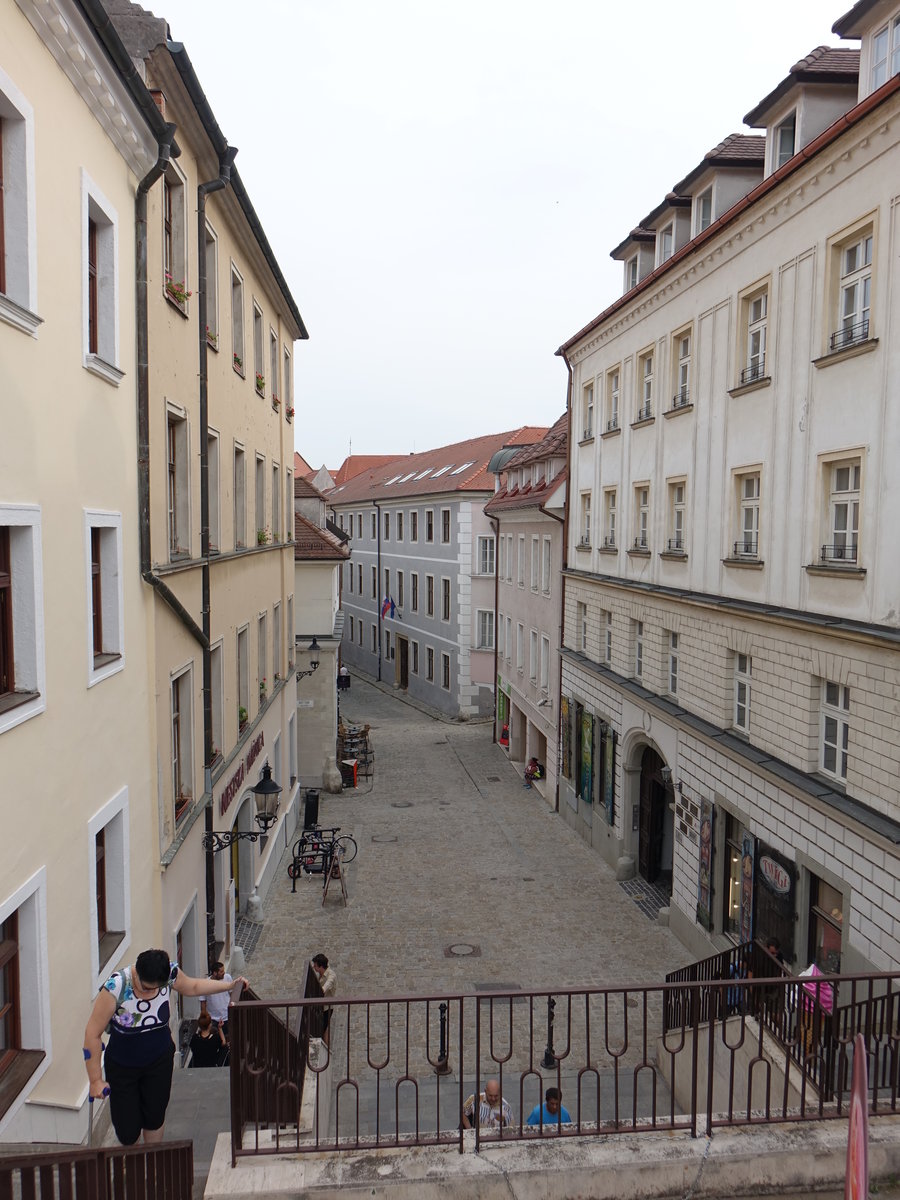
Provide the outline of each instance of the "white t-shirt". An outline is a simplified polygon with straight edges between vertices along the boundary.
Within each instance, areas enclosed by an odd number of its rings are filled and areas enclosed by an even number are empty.
[[[231,997],[230,990],[200,997],[201,1002],[205,1001],[208,1014],[212,1020],[221,1023],[228,1020],[228,1009]],[[229,983],[233,982],[231,975],[227,973],[223,976],[223,980]]]

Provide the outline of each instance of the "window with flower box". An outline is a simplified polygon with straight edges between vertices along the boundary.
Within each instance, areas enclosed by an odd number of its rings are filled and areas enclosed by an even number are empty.
[[[186,190],[184,177],[174,162],[170,162],[163,178],[162,200],[163,206],[163,238],[164,292],[166,299],[181,311],[186,313],[187,301],[191,294],[188,288],[186,220]]]
[[[174,818],[176,825],[185,817],[193,798],[192,673],[192,666],[188,666],[172,678],[170,687],[171,703],[171,741]]]
[[[243,278],[232,262],[231,271],[232,344],[234,370],[243,377],[245,373],[244,312]]]

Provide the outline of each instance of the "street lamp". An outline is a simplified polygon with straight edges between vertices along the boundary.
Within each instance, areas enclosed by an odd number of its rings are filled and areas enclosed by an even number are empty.
[[[297,670],[296,675],[297,683],[303,678],[311,675],[318,669],[320,660],[320,647],[314,634],[308,650],[309,656],[310,668],[306,670]]]
[[[267,762],[262,769],[262,778],[250,790],[254,796],[257,811],[255,818],[259,830],[239,831],[234,829],[227,831],[209,831],[203,835],[202,846],[204,850],[217,852],[227,848],[240,840],[256,841],[267,833],[277,819],[280,793],[283,789],[272,778],[272,769]]]

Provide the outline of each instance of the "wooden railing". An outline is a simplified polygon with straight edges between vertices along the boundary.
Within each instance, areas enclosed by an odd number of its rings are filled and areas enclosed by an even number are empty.
[[[188,1140],[148,1146],[112,1147],[44,1152],[0,1158],[0,1198],[27,1197],[31,1200],[171,1200],[191,1200],[193,1189],[193,1144]]]

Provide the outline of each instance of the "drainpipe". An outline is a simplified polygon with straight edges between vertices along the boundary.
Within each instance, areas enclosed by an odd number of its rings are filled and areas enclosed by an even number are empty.
[[[561,350],[557,352],[562,358],[568,372],[567,391],[567,459],[569,468],[567,482],[567,500],[564,511],[562,552],[560,625],[558,639],[558,696],[560,700],[557,706],[557,748],[562,746],[561,727],[561,710],[563,658],[561,651],[564,644],[564,629],[566,605],[566,581],[569,520],[572,503],[573,460],[572,411],[573,369],[565,351]],[[555,798],[555,812],[560,813],[560,771],[557,763]]]
[[[376,513],[377,557],[376,582],[376,600],[378,620],[378,646],[377,679],[381,683],[382,675],[382,605],[379,599],[382,575],[381,568],[381,533],[382,529],[381,518],[381,511],[377,502],[373,502]]]
[[[495,574],[494,597],[495,636],[494,653],[494,687],[497,688],[499,659],[498,654],[499,630],[499,614],[498,610],[499,596],[499,518],[488,517],[494,531],[495,539]],[[497,714],[498,706],[495,702],[493,726],[493,742],[497,743]]]
[[[213,815],[211,766],[213,755],[211,676],[211,633],[208,426],[208,354],[207,331],[208,319],[206,243],[206,196],[228,186],[237,148],[226,146],[219,154],[219,175],[214,179],[198,185],[197,236],[198,262],[198,310],[201,534],[201,597],[203,642],[202,647],[202,697],[204,740],[204,792],[208,799],[205,809],[205,831],[210,834],[213,829]],[[206,855],[205,876],[208,957],[211,958],[215,937],[215,880],[213,854],[210,850]]]

